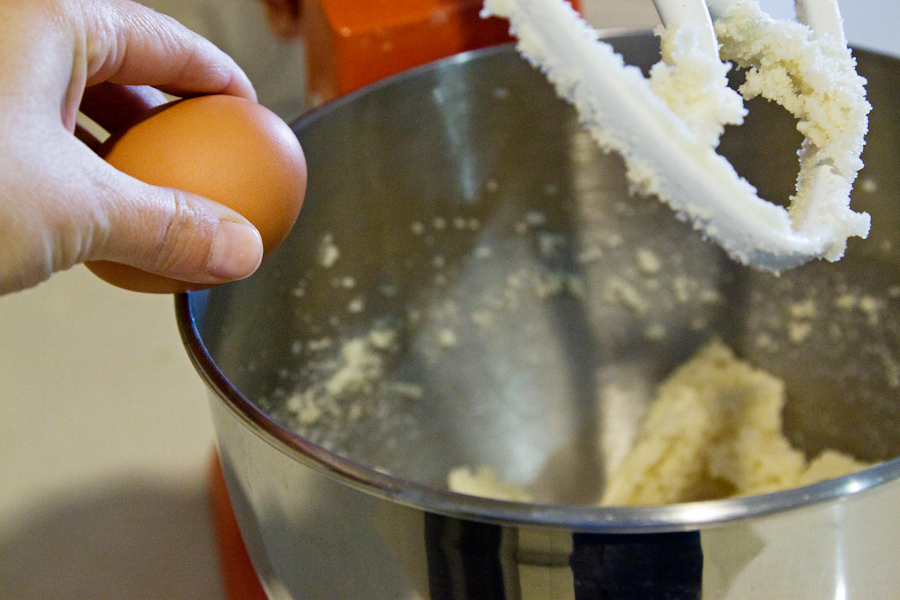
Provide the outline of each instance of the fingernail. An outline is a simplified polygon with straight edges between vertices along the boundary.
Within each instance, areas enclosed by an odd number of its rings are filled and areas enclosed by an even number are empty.
[[[229,221],[221,221],[218,227],[212,244],[207,267],[209,273],[218,277],[229,279],[239,279],[249,276],[258,268],[262,258],[263,248],[260,235],[255,228],[242,224]]]

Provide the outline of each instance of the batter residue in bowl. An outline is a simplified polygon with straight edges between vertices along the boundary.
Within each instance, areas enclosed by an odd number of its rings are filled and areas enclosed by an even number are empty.
[[[606,484],[599,504],[607,506],[653,505],[751,495],[792,488],[852,473],[869,466],[841,452],[826,450],[810,462],[800,450],[793,448],[783,433],[781,415],[785,400],[785,387],[781,380],[737,358],[731,349],[718,340],[709,343],[675,371],[660,387],[657,397],[644,420],[635,444]],[[463,467],[451,471],[448,481],[449,489],[464,493],[509,500],[529,501],[529,493],[499,479],[490,468],[482,467],[475,472]]]

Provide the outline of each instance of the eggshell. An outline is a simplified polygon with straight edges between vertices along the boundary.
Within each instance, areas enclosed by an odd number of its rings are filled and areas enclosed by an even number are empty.
[[[260,232],[266,257],[288,235],[300,211],[306,186],[306,164],[299,142],[288,125],[276,115],[261,105],[238,97],[223,95],[211,95],[177,101],[159,108],[123,132],[115,132],[100,149],[100,154],[117,169],[149,184],[181,189],[207,197],[230,207],[249,220]],[[171,279],[122,264],[105,261],[88,261],[88,268],[107,282],[131,290],[156,293],[174,293],[205,288],[210,286]]]

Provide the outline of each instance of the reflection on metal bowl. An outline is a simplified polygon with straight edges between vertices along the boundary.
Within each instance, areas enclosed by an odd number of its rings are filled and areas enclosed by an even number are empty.
[[[735,265],[653,198],[630,197],[619,159],[601,153],[544,80],[508,46],[454,57],[381,83],[317,110],[294,124],[309,162],[309,190],[300,220],[288,239],[249,280],[177,298],[178,319],[189,353],[209,386],[220,452],[237,519],[262,582],[271,598],[463,599],[680,598],[887,598],[900,588],[892,551],[900,541],[900,233],[900,116],[892,94],[900,83],[900,63],[865,51],[857,54],[875,111],[853,207],[874,217],[869,241],[854,240],[839,263],[813,263],[777,277]],[[629,447],[657,382],[714,336],[726,341],[739,355],[786,381],[788,395],[784,416],[787,437],[811,456],[830,447],[879,464],[854,475],[784,492],[744,498],[640,508],[598,508],[592,505],[612,463]],[[786,113],[765,103],[752,105],[747,124],[726,134],[721,150],[765,198],[786,198],[792,191],[799,137]],[[531,485],[537,504],[503,502],[455,494],[445,489],[448,471],[462,465],[490,465],[504,480]],[[646,67],[656,61],[655,39],[641,34],[611,38],[628,62]]]

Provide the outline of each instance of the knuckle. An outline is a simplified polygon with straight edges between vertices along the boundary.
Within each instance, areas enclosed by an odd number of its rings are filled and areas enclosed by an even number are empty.
[[[161,232],[154,266],[157,271],[163,272],[188,270],[192,271],[205,268],[205,261],[212,233],[212,225],[189,199],[186,193],[177,189],[170,189],[169,194],[169,205],[164,228]]]

